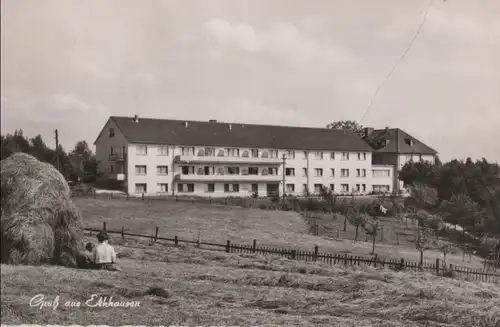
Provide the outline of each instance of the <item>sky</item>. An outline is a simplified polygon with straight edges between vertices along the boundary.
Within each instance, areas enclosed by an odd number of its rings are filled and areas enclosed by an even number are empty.
[[[500,161],[500,0],[313,0],[210,0],[147,0],[1,0],[1,133],[22,129],[29,138],[39,133],[53,147],[55,129],[59,130],[60,142],[69,151],[79,139],[92,144],[110,115],[199,120],[320,127],[337,120],[360,120],[378,86],[380,90],[363,120],[362,125],[376,128],[399,127],[439,152],[441,160],[469,157]],[[411,41],[425,13],[426,19],[412,46],[389,79],[381,83]]]

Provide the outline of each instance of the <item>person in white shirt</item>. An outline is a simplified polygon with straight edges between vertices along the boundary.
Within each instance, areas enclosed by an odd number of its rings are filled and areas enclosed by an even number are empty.
[[[114,265],[116,262],[116,254],[113,246],[109,245],[108,242],[109,238],[106,232],[100,231],[97,236],[97,239],[99,243],[93,250],[93,259],[96,270],[97,269],[118,270]]]

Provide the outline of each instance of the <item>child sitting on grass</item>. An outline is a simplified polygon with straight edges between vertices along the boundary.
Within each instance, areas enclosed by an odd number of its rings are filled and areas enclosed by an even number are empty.
[[[108,242],[109,238],[106,232],[102,231],[98,233],[97,237],[99,244],[93,249],[93,253],[94,269],[103,269],[115,271],[119,270],[119,268],[115,266],[116,260],[116,254],[113,246],[109,245]]]

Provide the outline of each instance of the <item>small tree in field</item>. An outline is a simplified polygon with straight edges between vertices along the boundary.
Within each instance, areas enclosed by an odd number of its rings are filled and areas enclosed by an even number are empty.
[[[423,266],[423,257],[424,251],[428,250],[432,248],[434,244],[432,232],[428,229],[421,228],[415,240],[415,245],[416,249],[420,252],[420,266]]]
[[[377,219],[373,219],[373,218],[367,221],[366,222],[364,226],[365,232],[365,233],[371,236],[372,236],[372,253],[370,254],[375,254],[376,238],[378,234],[379,224],[379,220]]]
[[[355,207],[352,207],[347,216],[347,218],[351,224],[355,226],[356,230],[355,231],[355,242],[357,241],[359,234],[359,228],[364,226],[370,217],[366,214],[361,213],[358,206],[353,206]]]
[[[438,241],[437,247],[439,251],[443,254],[443,265],[446,269],[446,258],[448,254],[452,251],[453,247],[453,245],[447,242],[443,241]]]

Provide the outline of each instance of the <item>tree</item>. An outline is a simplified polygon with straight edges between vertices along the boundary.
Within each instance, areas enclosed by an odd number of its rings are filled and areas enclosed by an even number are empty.
[[[433,184],[435,181],[435,177],[437,169],[437,166],[428,162],[423,161],[417,162],[410,161],[404,165],[399,173],[399,180],[403,181],[405,186],[416,184],[434,185]]]
[[[445,241],[437,241],[437,248],[443,255],[443,265],[445,268],[447,267],[446,260],[447,255],[451,252],[453,248],[453,244],[450,243]]]
[[[364,136],[363,127],[363,126],[354,121],[350,120],[341,120],[343,121],[339,121],[333,122],[327,125],[326,128],[341,130],[347,130],[354,131],[359,135],[362,137]]]
[[[412,207],[416,209],[430,209],[436,206],[438,202],[438,197],[437,190],[424,184],[413,184],[410,188],[410,196],[405,199],[405,203],[407,207]]]
[[[419,228],[419,231],[417,236],[415,240],[415,245],[416,249],[420,252],[420,266],[423,266],[423,261],[424,251],[428,250],[432,248],[434,244],[433,237],[431,230],[426,228]]]
[[[379,220],[375,218],[373,218],[369,220],[366,220],[364,227],[365,233],[371,236],[372,236],[372,253],[370,254],[375,254],[376,238],[378,234],[379,226]]]
[[[359,235],[359,228],[364,226],[369,219],[369,215],[360,212],[360,208],[359,206],[354,204],[348,210],[346,217],[349,221],[350,223],[356,227],[355,234],[355,240],[354,240],[356,243]]]
[[[439,208],[445,220],[449,223],[455,225],[460,225],[464,228],[475,230],[476,225],[480,222],[481,217],[483,216],[483,212],[480,208],[478,204],[471,199],[467,194],[460,193],[452,196],[450,200],[444,200],[441,204]]]

